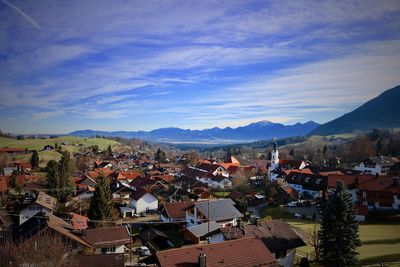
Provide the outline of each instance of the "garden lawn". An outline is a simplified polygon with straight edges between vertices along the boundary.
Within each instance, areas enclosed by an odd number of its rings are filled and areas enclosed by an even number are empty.
[[[359,231],[360,238],[362,242],[362,246],[358,248],[359,255],[359,259],[363,261],[367,260],[380,261],[378,260],[391,261],[400,261],[400,225],[395,223],[366,223],[364,224],[360,224]],[[305,233],[313,227],[313,223],[310,221],[287,219],[289,220],[284,220],[296,229],[295,230]],[[311,246],[298,248],[301,250],[307,252],[312,251]]]

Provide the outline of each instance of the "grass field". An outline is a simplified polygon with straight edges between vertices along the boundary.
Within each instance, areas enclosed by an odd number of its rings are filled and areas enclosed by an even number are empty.
[[[39,167],[45,167],[48,161],[53,160],[57,161],[61,159],[61,154],[54,150],[45,151],[41,151],[45,145],[51,145],[54,147],[56,143],[64,150],[68,151],[72,153],[79,152],[82,146],[85,147],[89,147],[93,145],[97,145],[100,150],[106,150],[109,144],[113,150],[124,146],[117,141],[100,138],[84,138],[69,136],[62,137],[51,139],[31,139],[19,140],[1,137],[0,138],[0,148],[4,147],[15,148],[26,148],[29,150],[37,150],[39,155]],[[30,162],[31,156],[31,152],[26,154],[16,155],[11,156],[11,160],[15,161],[26,162]],[[61,143],[65,143],[67,145],[61,145]]]
[[[52,139],[31,139],[19,140],[1,137],[0,138],[0,147],[21,148],[27,148],[30,150],[41,150],[46,145],[50,145],[55,146],[56,143],[61,146],[63,150],[67,150],[71,152],[75,152],[79,151],[79,145],[87,146],[98,145],[99,149],[104,150],[110,145],[114,147],[122,145],[117,141],[100,138],[85,138],[70,136],[64,136]],[[60,143],[67,143],[68,145],[64,146]]]
[[[374,223],[366,223],[364,224],[360,224],[359,229],[359,233],[362,245],[358,250],[360,260],[369,260],[400,261],[400,225],[395,223],[376,224]],[[298,229],[302,229],[305,232],[313,227],[313,225],[310,221],[294,220],[285,220],[291,225]],[[305,247],[301,247],[300,249],[306,252],[311,252],[312,248],[309,246]]]

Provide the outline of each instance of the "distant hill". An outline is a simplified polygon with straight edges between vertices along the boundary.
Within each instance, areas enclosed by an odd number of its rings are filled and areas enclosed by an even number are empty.
[[[395,128],[400,127],[400,85],[381,93],[381,95],[367,102],[355,110],[329,122],[321,125],[311,132],[310,135],[326,135],[346,133],[351,133],[355,131],[367,131],[376,128]]]
[[[275,137],[282,138],[292,136],[302,136],[306,135],[320,125],[312,121],[304,123],[297,123],[293,125],[285,125],[268,121],[262,121],[249,124],[250,125],[234,128],[229,127],[221,129],[217,127],[209,129],[199,130],[194,130],[175,128],[162,128],[154,130],[148,132],[144,131],[117,131],[113,132],[103,131],[84,130],[71,132],[69,135],[84,137],[102,136],[109,137],[136,138],[158,142],[181,143],[212,143],[216,144],[231,143],[246,142],[270,139]]]

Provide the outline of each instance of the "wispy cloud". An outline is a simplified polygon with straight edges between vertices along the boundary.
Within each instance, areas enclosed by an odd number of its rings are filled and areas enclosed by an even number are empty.
[[[37,29],[41,30],[42,29],[37,22],[20,8],[6,0],[2,0],[2,2],[14,10],[28,21],[33,26]]]
[[[212,126],[233,126],[261,119],[290,123],[312,119],[323,122],[342,114],[383,91],[399,83],[400,41],[400,2],[396,0],[376,1],[365,0],[331,1],[230,1],[178,1],[152,2],[120,1],[111,6],[108,1],[66,2],[18,2],[18,7],[8,0],[1,0],[10,8],[0,10],[0,113],[18,113],[35,121],[32,129],[51,128],[49,121],[69,121],[56,130],[74,130],[74,120],[84,121],[86,128],[156,128],[160,126],[176,126],[198,128]],[[0,123],[13,129],[23,128],[0,119]],[[30,24],[15,16],[15,12],[28,20]],[[33,32],[30,25],[41,30]],[[105,118],[109,123],[105,127]]]

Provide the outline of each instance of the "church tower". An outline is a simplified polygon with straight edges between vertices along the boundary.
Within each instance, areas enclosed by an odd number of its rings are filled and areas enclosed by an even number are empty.
[[[274,146],[274,147],[271,153],[271,167],[274,166],[272,169],[275,169],[279,164],[279,154],[277,142],[275,137]]]
[[[271,161],[270,166],[268,172],[270,182],[271,181],[276,181],[277,177],[277,173],[272,172],[277,169],[278,169],[279,163],[279,154],[277,142],[275,137],[274,146],[274,147],[271,153]]]

